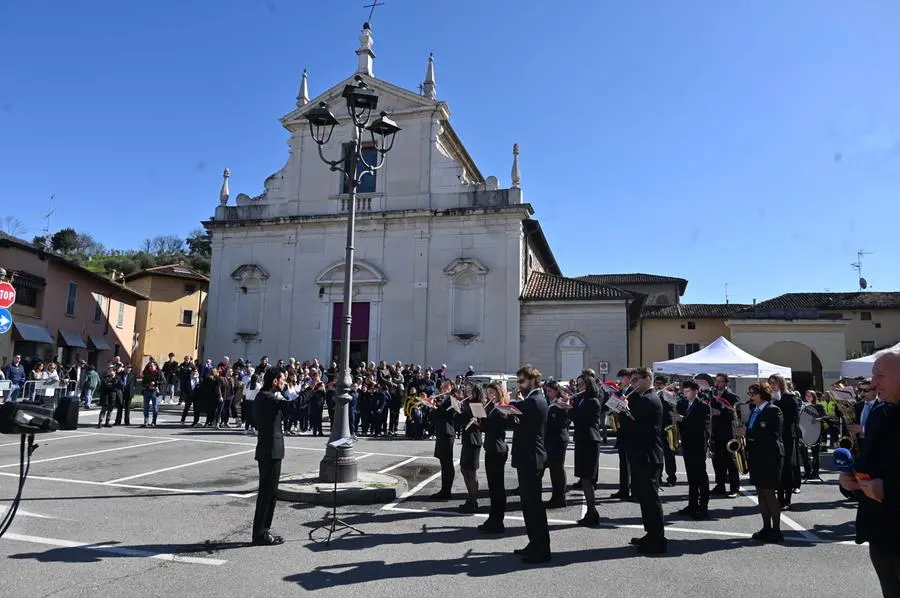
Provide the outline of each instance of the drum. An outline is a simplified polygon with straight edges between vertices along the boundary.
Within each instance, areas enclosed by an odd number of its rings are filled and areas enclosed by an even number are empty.
[[[819,444],[821,433],[821,423],[819,420],[819,413],[810,405],[806,405],[800,410],[798,425],[801,436],[800,440],[806,447],[813,447]]]

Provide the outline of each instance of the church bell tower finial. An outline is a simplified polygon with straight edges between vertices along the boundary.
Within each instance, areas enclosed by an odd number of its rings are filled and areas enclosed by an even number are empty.
[[[308,76],[307,69],[304,69],[303,71],[301,83],[299,91],[297,98],[297,106],[301,107],[309,103],[308,80]]]
[[[229,199],[230,193],[228,183],[228,179],[230,176],[230,171],[227,167],[223,173],[223,181],[219,197],[220,201],[220,205],[225,206]]]
[[[434,69],[433,53],[429,53],[427,68],[425,79],[422,85],[423,94],[430,99],[436,99],[436,87]]]
[[[519,152],[519,147],[516,142],[513,146],[513,163],[511,172],[512,184],[512,188],[520,188],[520,181],[521,177],[518,160]]]
[[[358,59],[357,73],[365,74],[369,76],[373,76],[373,62],[376,55],[372,49],[373,41],[370,24],[367,21],[363,26],[362,32],[359,38],[360,47],[356,52]]]

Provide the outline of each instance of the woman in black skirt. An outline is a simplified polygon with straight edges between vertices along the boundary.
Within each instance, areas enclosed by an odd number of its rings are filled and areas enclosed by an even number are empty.
[[[583,526],[592,527],[599,525],[599,514],[596,508],[594,488],[598,479],[600,444],[602,440],[601,431],[602,408],[599,382],[593,376],[581,375],[577,380],[578,395],[573,400],[569,415],[575,426],[575,476],[580,479],[587,509],[584,517],[576,523]]]
[[[554,379],[544,384],[544,391],[549,403],[547,426],[545,437],[545,448],[547,455],[547,466],[549,470],[552,489],[551,499],[544,504],[546,508],[561,508],[566,506],[566,476],[564,464],[569,442],[569,422],[567,410],[557,402],[562,398],[559,385]]]
[[[475,513],[478,508],[478,482],[476,473],[479,466],[481,449],[483,442],[482,433],[477,420],[473,416],[470,405],[474,403],[484,405],[484,391],[480,385],[475,384],[468,388],[469,395],[461,404],[461,411],[456,418],[461,430],[461,437],[460,470],[467,489],[467,501],[460,506],[460,511],[466,513]]]
[[[509,425],[509,419],[494,406],[508,404],[508,394],[503,383],[494,382],[489,385],[486,392],[488,403],[486,408],[487,418],[479,422],[484,438],[485,467],[490,501],[489,518],[477,528],[480,532],[501,534],[505,531],[504,520],[507,501],[505,485],[505,467],[508,457],[508,447],[506,441],[506,431]]]
[[[783,415],[781,411],[772,401],[772,394],[768,383],[752,384],[748,392],[751,402],[755,406],[748,420],[746,434],[750,481],[757,489],[758,502],[763,522],[763,528],[752,535],[754,539],[764,542],[780,542],[784,539],[780,529],[780,518],[781,510],[776,491],[781,485],[785,449],[782,440]]]

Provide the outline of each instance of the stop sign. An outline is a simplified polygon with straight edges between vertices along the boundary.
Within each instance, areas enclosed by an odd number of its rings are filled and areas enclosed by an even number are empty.
[[[0,308],[9,308],[15,303],[16,295],[16,291],[10,282],[0,282]]]

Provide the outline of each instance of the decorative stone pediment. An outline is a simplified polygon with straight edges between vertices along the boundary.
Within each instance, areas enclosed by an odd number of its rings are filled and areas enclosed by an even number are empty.
[[[258,264],[245,264],[240,266],[231,274],[231,278],[240,282],[252,278],[262,281],[266,280],[271,276],[268,272]]]
[[[357,261],[353,265],[354,285],[362,285],[383,286],[387,281],[383,273],[373,265]],[[345,270],[345,265],[343,261],[330,266],[321,272],[314,282],[321,287],[331,286],[342,286],[344,282]]]
[[[443,272],[450,277],[459,277],[466,274],[478,276],[485,276],[490,270],[485,266],[476,258],[457,258],[444,268]]]

